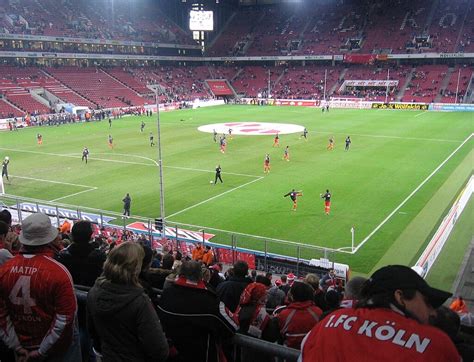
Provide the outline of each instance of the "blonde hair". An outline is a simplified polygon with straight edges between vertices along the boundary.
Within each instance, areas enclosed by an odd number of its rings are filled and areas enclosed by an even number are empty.
[[[304,282],[308,284],[313,287],[314,290],[317,290],[319,287],[319,283],[320,279],[317,275],[312,273],[308,273],[304,279]]]
[[[118,284],[120,284],[140,286],[138,276],[141,270],[144,255],[144,251],[141,245],[131,242],[124,242],[110,251],[104,264],[103,275],[108,281]]]

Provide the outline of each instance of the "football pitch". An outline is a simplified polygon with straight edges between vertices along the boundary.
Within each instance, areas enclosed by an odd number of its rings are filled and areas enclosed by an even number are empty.
[[[341,251],[331,255],[331,259],[349,263],[353,270],[367,273],[382,258],[430,201],[455,170],[464,170],[451,196],[453,201],[472,172],[473,148],[473,115],[469,113],[442,113],[417,111],[363,110],[333,110],[322,114],[320,109],[296,107],[229,106],[161,113],[161,132],[166,212],[167,222],[201,227],[216,235],[214,241],[229,243],[228,234],[237,233],[237,246],[263,250],[262,240],[267,240],[267,251],[296,257],[296,244],[319,246]],[[116,212],[122,212],[122,199],[127,192],[132,196],[132,215],[154,218],[159,216],[159,171],[157,166],[158,152],[156,147],[150,147],[149,132],[157,133],[155,117],[126,117],[113,121],[111,129],[107,121],[25,129],[14,132],[0,132],[0,157],[10,156],[10,182],[5,182],[5,192],[10,195]],[[251,122],[251,124],[280,123],[306,127],[309,133],[306,141],[299,132],[280,135],[280,147],[272,147],[274,135],[235,135],[228,140],[226,153],[221,153],[211,134],[197,130],[201,126],[237,122]],[[302,192],[296,211],[292,211],[291,199],[282,196],[293,189]],[[327,188],[332,194],[331,214],[325,215],[324,202],[320,196]],[[414,238],[410,243],[414,255],[426,244],[427,240]],[[304,258],[321,257],[302,245],[297,252]],[[223,183],[213,184],[216,165],[221,165]],[[271,159],[270,174],[263,173],[263,159],[268,152]],[[88,147],[90,152],[88,165],[81,161],[82,147]],[[284,146],[290,146],[290,161],[283,160]],[[335,140],[334,151],[326,150],[331,135]],[[344,141],[348,135],[352,141],[349,151],[345,151]],[[43,145],[36,145],[36,135],[39,131],[43,136]],[[350,254],[352,226],[354,230],[354,254]],[[108,134],[113,136],[114,148],[110,149],[107,144]],[[146,124],[144,132],[139,132],[142,119]],[[406,263],[412,262],[413,255],[407,255]],[[285,245],[275,240],[289,241]]]

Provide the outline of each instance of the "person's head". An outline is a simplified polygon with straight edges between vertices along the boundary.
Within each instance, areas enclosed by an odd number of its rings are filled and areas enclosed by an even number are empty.
[[[271,272],[267,272],[265,275],[265,277],[269,279],[271,282],[273,275]]]
[[[58,229],[52,226],[50,218],[46,215],[42,213],[34,213],[25,218],[22,223],[22,228],[19,239],[23,246],[28,249],[31,250],[37,247],[41,247],[50,244],[58,239]]]
[[[251,270],[250,274],[253,279],[255,279],[257,275],[257,271],[255,270]]]
[[[328,190],[327,188],[326,193],[329,193],[329,189]],[[335,271],[333,270],[332,270],[333,272]]]
[[[77,221],[73,226],[71,232],[71,236],[74,243],[83,244],[88,244],[90,241],[93,233],[93,229],[92,225],[93,224],[88,221]]]
[[[338,308],[340,304],[341,298],[340,294],[335,290],[333,289],[331,289],[327,291],[324,298],[329,309],[334,309]]]
[[[12,216],[10,212],[6,209],[2,209],[4,210],[0,211],[0,221],[6,222],[5,223],[9,226],[11,226],[12,220]]]
[[[288,283],[291,284],[293,283],[296,278],[296,277],[293,273],[289,273],[287,276]]]
[[[455,339],[458,334],[461,324],[459,314],[449,308],[444,306],[440,306],[436,311],[436,317],[432,319],[432,324],[436,327],[442,330],[453,340]]]
[[[389,265],[377,270],[364,284],[361,293],[361,301],[358,306],[373,308],[390,308],[392,304],[410,317],[417,320],[421,323],[428,324],[430,319],[435,316],[435,309],[441,306],[452,294],[441,290],[430,287],[423,278],[412,269],[406,266],[398,265]]]
[[[211,249],[211,247],[207,245],[206,244],[205,250],[206,248],[206,252],[209,252]]]
[[[202,244],[198,242],[197,244],[196,242],[196,248],[198,248],[198,249],[202,247]]]
[[[184,261],[181,265],[178,273],[180,277],[183,277],[191,281],[195,282],[199,282],[202,278],[202,270],[201,265],[202,264],[197,261],[192,260],[188,261]]]
[[[182,254],[178,249],[175,254],[175,260],[181,261],[182,259]]]
[[[247,286],[242,293],[240,297],[239,304],[240,306],[247,305],[264,304],[266,300],[267,294],[267,287],[260,283],[255,282],[247,285]]]
[[[308,284],[303,282],[297,281],[295,282],[294,282],[289,291],[288,295],[290,300],[294,302],[301,302],[313,300],[314,293],[314,289]]]
[[[145,253],[143,247],[139,244],[131,242],[125,242],[115,247],[110,251],[104,264],[103,275],[106,280],[116,284],[140,286],[138,276],[141,270]]]
[[[203,281],[207,283],[210,281],[211,277],[211,272],[204,264],[202,267],[201,265],[201,269],[202,277]]]
[[[3,242],[9,230],[9,226],[5,222],[0,220],[0,242]]]
[[[238,261],[234,264],[233,268],[234,276],[239,277],[246,277],[248,273],[248,266],[247,262],[243,261]]]
[[[166,269],[171,270],[173,266],[174,262],[174,258],[173,255],[168,253],[163,256],[162,263],[162,269]]]
[[[271,287],[271,280],[269,279],[265,276],[261,275],[257,275],[255,281],[257,283],[263,284],[264,285],[268,288]]]
[[[140,244],[142,247],[144,251],[144,255],[142,263],[142,271],[146,271],[150,268],[152,261],[153,257],[153,253],[152,249],[148,246],[146,245]]]
[[[348,281],[345,286],[344,294],[344,298],[347,299],[358,300],[361,298],[361,294],[362,288],[364,284],[367,279],[363,277],[359,276],[355,276]]]
[[[280,276],[280,281],[281,279],[282,284],[286,284],[287,282],[287,275],[284,274]]]
[[[310,285],[315,291],[318,289],[319,289],[319,283],[320,279],[318,275],[311,273],[309,273],[305,276],[304,281],[304,282]]]

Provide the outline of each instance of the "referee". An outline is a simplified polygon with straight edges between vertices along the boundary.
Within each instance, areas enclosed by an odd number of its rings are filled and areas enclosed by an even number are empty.
[[[220,165],[216,166],[215,173],[215,178],[214,185],[216,185],[218,179],[219,180],[220,180],[222,184],[223,182],[223,181],[221,177],[221,168]]]

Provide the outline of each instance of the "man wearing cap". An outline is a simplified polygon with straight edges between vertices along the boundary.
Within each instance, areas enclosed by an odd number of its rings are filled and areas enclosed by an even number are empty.
[[[457,362],[461,359],[449,337],[440,330],[429,325],[429,321],[435,316],[435,309],[445,302],[452,294],[431,287],[411,268],[399,265],[391,265],[379,269],[364,283],[359,304],[355,309],[350,308],[340,309],[332,313],[314,327],[306,337],[302,347],[301,361],[430,361]]]
[[[75,327],[77,306],[71,276],[65,267],[52,258],[54,252],[52,244],[58,237],[58,230],[52,226],[49,216],[39,213],[35,213],[23,220],[21,233],[19,239],[23,246],[20,253],[0,267],[0,335],[5,344],[10,348],[14,350],[18,358],[25,358],[35,360],[60,361],[81,361],[81,353],[78,342],[78,332]]]

